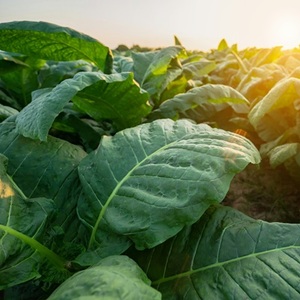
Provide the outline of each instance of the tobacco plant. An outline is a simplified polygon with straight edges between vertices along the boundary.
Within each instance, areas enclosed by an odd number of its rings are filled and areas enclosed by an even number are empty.
[[[229,47],[224,39],[217,49],[208,53],[187,51],[176,37],[174,46],[149,51],[111,50],[95,39],[71,29],[47,23],[23,21],[0,24],[0,280],[3,299],[259,299],[296,299],[299,295],[300,258],[299,225],[268,222],[251,218],[235,209],[222,205],[234,177],[250,164],[260,164],[261,158],[275,168],[283,163],[296,181],[299,177],[299,73],[295,67],[300,61],[295,52],[283,53],[280,48],[238,50],[236,45]]]

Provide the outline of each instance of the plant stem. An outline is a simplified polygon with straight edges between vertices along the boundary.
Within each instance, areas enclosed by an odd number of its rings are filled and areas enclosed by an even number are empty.
[[[246,75],[249,71],[245,64],[244,64],[242,60],[237,53],[233,50],[231,50],[231,53],[234,55],[238,62],[242,70]]]
[[[48,259],[53,265],[59,269],[66,269],[67,263],[68,265],[68,261],[61,257],[40,243],[36,240],[22,233],[7,226],[3,225],[0,224],[0,229],[1,229],[6,232],[21,240],[37,251],[42,255]]]

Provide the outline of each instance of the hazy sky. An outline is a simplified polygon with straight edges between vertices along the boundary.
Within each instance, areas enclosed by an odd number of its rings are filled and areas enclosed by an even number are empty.
[[[189,49],[208,50],[216,47],[221,39],[225,38],[229,44],[237,43],[240,49],[253,46],[260,47],[269,47],[277,45],[282,45],[289,48],[300,45],[300,0],[294,0],[195,0],[153,0],[149,1],[135,0],[12,0],[6,1],[0,0],[0,23],[18,20],[46,21],[60,25],[70,27],[98,39],[103,43],[111,48],[115,48],[120,44],[156,47],[173,45],[173,35],[177,35],[185,47]]]

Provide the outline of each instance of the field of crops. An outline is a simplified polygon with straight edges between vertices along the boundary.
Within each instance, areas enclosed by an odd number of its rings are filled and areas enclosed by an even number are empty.
[[[0,298],[24,300],[35,299],[65,300],[72,299],[205,299],[298,299],[300,295],[300,187],[300,48],[285,50],[280,47],[238,49],[238,45],[228,45],[224,39],[210,52],[190,51],[175,36],[173,45],[160,49],[120,46],[113,51],[90,36],[47,22],[24,22],[0,23]]]

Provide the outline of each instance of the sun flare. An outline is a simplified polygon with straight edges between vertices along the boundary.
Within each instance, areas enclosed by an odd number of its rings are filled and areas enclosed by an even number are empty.
[[[272,36],[271,34],[272,41],[271,41],[273,45],[277,45],[282,46],[286,49],[291,49],[300,45],[300,20],[292,16],[283,16],[285,17],[280,17],[276,20],[274,25],[272,29]]]
[[[0,198],[7,198],[13,196],[14,196],[14,192],[10,186],[4,182],[0,180]]]

